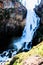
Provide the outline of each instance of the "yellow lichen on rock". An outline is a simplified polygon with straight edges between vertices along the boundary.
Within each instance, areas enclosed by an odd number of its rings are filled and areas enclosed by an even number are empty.
[[[41,57],[43,57],[43,40],[42,42],[38,44],[38,45],[33,47],[30,51],[27,52],[23,52],[18,54],[14,57],[13,56],[11,63],[13,61],[12,65],[22,65],[23,60],[28,58],[29,57],[35,55],[33,56],[38,55]],[[15,58],[15,62],[14,60]],[[16,60],[16,58],[17,58],[17,59]]]

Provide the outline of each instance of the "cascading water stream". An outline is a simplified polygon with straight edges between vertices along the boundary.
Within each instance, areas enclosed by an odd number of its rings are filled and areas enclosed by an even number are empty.
[[[14,38],[12,39],[12,43],[8,46],[11,48],[13,44],[13,48],[15,49],[12,50],[8,48],[8,49],[1,54],[0,55],[0,61],[4,61],[10,57],[11,57],[11,53],[13,57],[21,48],[22,50],[26,49],[28,50],[31,49],[31,45],[32,43],[29,42],[31,42],[31,41],[33,37],[34,33],[39,26],[40,22],[39,23],[40,19],[36,14],[33,9],[34,9],[35,5],[37,5],[41,2],[37,3],[37,0],[32,0],[34,1],[30,0],[24,0],[21,2],[27,9],[27,14],[26,21],[26,25],[23,31],[23,33],[21,37],[16,39]],[[29,48],[27,48],[27,45],[30,43],[30,44]],[[25,44],[25,47],[22,46]],[[26,41],[26,45],[25,43]],[[33,3],[34,3],[34,4],[33,5]],[[22,49],[22,47],[23,47],[23,48]],[[11,52],[10,53],[10,51],[11,51]]]

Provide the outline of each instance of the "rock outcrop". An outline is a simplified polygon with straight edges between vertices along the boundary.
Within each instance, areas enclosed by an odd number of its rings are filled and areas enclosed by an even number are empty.
[[[4,45],[3,47],[4,44],[6,48],[7,43],[8,44],[9,44],[9,40],[10,41],[12,37],[18,37],[22,35],[23,30],[25,26],[25,22],[26,24],[25,20],[27,12],[27,9],[19,2],[15,2],[14,4],[14,8],[5,9],[0,7],[0,49],[2,47],[3,49]],[[2,4],[2,3],[1,2],[1,4]]]
[[[6,65],[30,65],[28,64],[33,65],[39,65],[43,64],[43,40],[42,42],[38,44],[38,45],[33,47],[30,51],[26,52],[23,52],[18,54],[12,58],[10,62],[6,63]]]
[[[36,9],[34,9],[36,13],[41,19],[41,23],[43,24],[43,0],[41,0],[40,4],[39,5],[34,8]]]
[[[40,4],[34,8],[35,13],[40,17],[40,25],[36,32],[35,32],[35,34],[34,33],[35,37],[33,38],[33,45],[36,45],[43,40],[43,0],[41,0]],[[37,44],[36,44],[37,41]],[[35,44],[34,43],[35,43]]]

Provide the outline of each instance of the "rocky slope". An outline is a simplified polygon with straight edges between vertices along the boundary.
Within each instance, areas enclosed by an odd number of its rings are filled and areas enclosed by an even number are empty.
[[[33,61],[33,65],[34,65],[34,63],[36,63],[36,65],[40,65],[40,64],[42,62],[43,63],[43,41],[36,46],[33,47],[30,51],[27,52],[22,52],[22,53],[20,53],[13,57],[10,62],[6,63],[6,65],[25,65],[26,64],[27,65],[28,64],[29,65],[29,64],[31,65],[30,63],[32,63],[32,61]],[[41,62],[39,63],[39,61]],[[29,60],[29,63],[28,60]],[[34,59],[33,58],[34,58]],[[33,60],[32,60],[33,59]],[[31,60],[31,61],[30,61]],[[24,64],[23,64],[24,63]],[[39,63],[39,64],[38,63]]]

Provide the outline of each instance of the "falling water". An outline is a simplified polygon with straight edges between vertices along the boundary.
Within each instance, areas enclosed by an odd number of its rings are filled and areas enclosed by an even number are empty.
[[[34,9],[35,5],[38,5],[40,2],[38,4],[37,0],[32,0],[34,1],[30,0],[22,0],[21,4],[22,3],[27,9],[27,14],[26,21],[26,25],[23,31],[23,33],[21,37],[14,39],[16,38],[13,38],[12,42],[13,43],[8,46],[11,48],[12,45],[14,47],[12,48],[14,49],[10,52],[10,49],[9,50],[5,51],[1,54],[0,55],[0,61],[3,61],[9,58],[9,52],[11,56],[11,53],[12,53],[12,55],[12,56],[16,54],[21,48],[21,50],[28,49],[27,50],[31,49],[31,45],[32,43],[29,42],[31,42],[31,41],[33,37],[34,33],[39,26],[40,22],[39,23],[40,19],[35,13],[33,9]],[[30,44],[29,48],[27,48],[27,45],[30,43]],[[22,46],[25,44],[25,47]],[[12,51],[14,51],[13,54],[12,52]],[[26,41],[26,45],[25,43]],[[34,4],[33,5],[33,3],[34,3]],[[20,1],[21,1],[21,0],[20,0]]]

